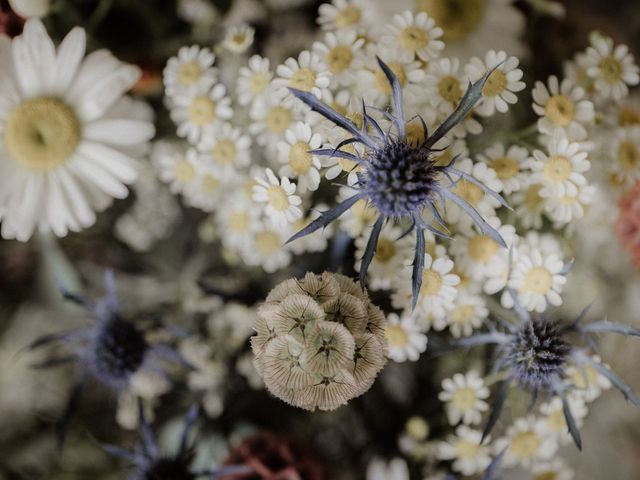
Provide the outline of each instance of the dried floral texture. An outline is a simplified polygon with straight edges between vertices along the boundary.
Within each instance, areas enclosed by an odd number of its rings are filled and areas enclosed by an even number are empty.
[[[309,273],[301,280],[289,279],[274,288],[258,311],[254,327],[257,333],[251,340],[256,366],[270,392],[287,403],[308,410],[333,410],[367,391],[386,362],[387,342],[384,334],[386,321],[383,312],[371,302],[367,294],[352,280],[342,275],[326,272],[320,275]]]
[[[628,251],[635,266],[640,269],[640,180],[633,188],[622,197],[619,203],[620,211],[618,219],[615,227],[616,233],[623,247]]]

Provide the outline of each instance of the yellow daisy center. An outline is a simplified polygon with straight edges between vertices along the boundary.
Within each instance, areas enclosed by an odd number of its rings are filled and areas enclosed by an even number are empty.
[[[493,97],[497,96],[506,90],[508,84],[506,75],[501,69],[497,69],[489,76],[482,90],[483,96],[488,97]]]
[[[466,387],[465,388],[461,388],[455,391],[452,396],[451,405],[457,409],[463,411],[468,411],[473,409],[476,403],[477,398],[476,393],[473,389]]]
[[[640,152],[636,144],[628,140],[622,142],[618,149],[618,156],[620,165],[626,170],[634,170],[637,166],[639,162],[640,158]]]
[[[396,251],[396,247],[393,241],[387,238],[380,238],[375,252],[375,261],[382,263],[387,263],[395,257]]]
[[[263,72],[255,72],[251,77],[249,83],[249,90],[253,95],[257,95],[265,91],[269,84],[269,79],[267,75]]]
[[[627,107],[622,107],[619,112],[618,117],[618,121],[621,126],[625,126],[640,125],[640,111]]]
[[[177,78],[179,84],[186,87],[191,86],[197,83],[200,79],[202,75],[202,69],[199,63],[194,61],[183,64],[180,68],[177,73]]]
[[[199,96],[194,99],[188,109],[188,117],[191,123],[197,126],[202,127],[208,125],[215,118],[216,102],[206,96]]]
[[[428,269],[424,269],[422,276],[422,285],[420,293],[425,296],[433,296],[437,294],[440,290],[442,286],[443,282],[442,276],[438,272]]]
[[[46,96],[21,102],[9,113],[4,126],[4,146],[12,159],[27,169],[43,171],[54,169],[67,161],[75,151],[81,139],[81,125],[74,111],[64,101]]]
[[[228,225],[229,229],[235,232],[240,233],[248,231],[250,224],[250,216],[248,211],[244,211],[240,212],[235,212],[230,215],[228,219]]]
[[[483,263],[487,262],[493,258],[499,248],[497,243],[487,235],[477,235],[469,241],[468,249],[470,257],[475,261]]]
[[[405,330],[401,326],[397,325],[387,325],[385,328],[385,335],[387,339],[390,346],[396,348],[403,348],[407,346],[409,342],[409,336]]]
[[[548,415],[546,419],[546,423],[550,429],[554,432],[561,433],[565,432],[567,429],[566,421],[564,417],[563,411],[561,409],[557,409]]]
[[[545,267],[534,267],[527,272],[524,278],[522,289],[524,291],[540,294],[545,294],[552,288],[552,275]]]
[[[575,106],[570,99],[563,95],[555,95],[550,98],[545,107],[545,114],[554,125],[562,127],[566,127],[572,122],[575,116]]]
[[[438,90],[440,95],[443,99],[449,103],[453,104],[457,104],[460,100],[463,94],[460,82],[457,78],[451,75],[446,75],[439,80],[438,85]]]
[[[539,184],[533,184],[526,189],[525,196],[525,205],[529,211],[537,211],[543,203],[543,200],[539,193],[543,186]]]
[[[306,142],[299,142],[291,146],[288,159],[289,165],[297,176],[307,174],[311,168],[313,163],[313,156],[309,153],[310,147]]]
[[[475,184],[464,179],[461,179],[458,183],[452,190],[460,197],[473,206],[477,205],[484,197],[484,193],[481,187]]]
[[[359,167],[357,163],[355,161],[347,159],[342,158],[338,158],[338,163],[342,170],[349,173],[355,170]]]
[[[607,56],[602,59],[599,64],[600,74],[604,81],[610,84],[614,84],[620,82],[622,79],[623,70],[623,66],[621,62],[612,56]]]
[[[516,457],[523,458],[530,458],[536,455],[540,446],[540,440],[535,432],[529,431],[528,431],[517,434],[512,440],[509,449]]]
[[[455,445],[456,457],[459,459],[470,459],[475,458],[478,456],[480,449],[480,445],[463,439],[459,439]]]
[[[177,180],[183,183],[187,183],[193,180],[196,175],[196,171],[192,164],[185,159],[181,159],[176,162],[174,168],[174,175]]]
[[[261,254],[265,256],[270,256],[278,252],[281,248],[281,241],[278,235],[273,232],[269,231],[264,231],[257,234],[255,238],[255,246],[257,251]]]
[[[225,165],[229,165],[233,163],[236,159],[237,155],[237,150],[236,146],[234,142],[228,139],[224,139],[217,142],[213,149],[212,154],[213,158],[220,164]]]
[[[473,306],[469,305],[457,305],[453,310],[451,315],[454,323],[461,325],[465,325],[471,323],[475,316],[475,310]]]
[[[361,10],[357,7],[353,6],[348,6],[337,12],[335,20],[336,26],[340,28],[348,27],[357,24],[360,20],[362,14]]]
[[[363,200],[358,200],[351,209],[352,214],[357,218],[361,219],[365,223],[370,223],[374,221],[377,217],[378,214],[374,207],[369,206],[367,201]]]
[[[429,424],[421,417],[413,416],[409,418],[406,424],[406,430],[412,438],[419,440],[425,440],[429,436],[430,430]]]
[[[311,91],[314,88],[316,80],[316,74],[313,70],[306,68],[301,68],[294,72],[289,82],[289,86],[293,88],[307,92]]]
[[[547,472],[542,472],[534,475],[532,479],[533,480],[557,480],[558,478],[557,472],[549,471]]]
[[[210,194],[214,193],[218,191],[220,187],[220,180],[215,177],[209,174],[205,174],[202,178],[201,182],[201,186],[204,193]]]
[[[328,52],[326,56],[326,60],[330,70],[334,74],[338,74],[343,72],[350,66],[353,59],[353,54],[351,48],[345,45],[337,45]]]
[[[552,182],[562,182],[568,179],[572,172],[572,166],[570,161],[565,156],[555,155],[551,155],[545,163],[543,170],[543,174],[546,179]]]
[[[423,127],[419,120],[410,122],[406,126],[406,138],[408,143],[415,148],[419,145],[425,142],[425,132]]]
[[[268,113],[266,119],[265,123],[268,130],[274,134],[279,135],[283,134],[288,127],[291,121],[291,111],[286,108],[277,106],[271,108]]]
[[[599,374],[595,369],[589,365],[584,365],[579,368],[575,368],[571,376],[571,380],[574,387],[578,389],[585,389],[589,387],[597,384]]]
[[[506,180],[514,177],[518,173],[519,167],[518,162],[512,158],[507,156],[503,156],[494,159],[491,161],[490,166],[496,173],[500,180]]]
[[[287,210],[290,206],[288,197],[286,193],[281,187],[277,186],[270,186],[267,191],[268,202],[275,210],[279,212],[283,212]]]
[[[403,48],[414,52],[425,48],[429,42],[428,32],[422,28],[414,25],[404,28],[399,34],[399,38],[400,44]]]
[[[433,18],[438,26],[443,29],[444,34],[443,39],[452,41],[462,40],[468,37],[471,33],[475,31],[483,19],[487,8],[487,0],[418,0],[418,6],[419,10],[424,11]]]
[[[377,90],[387,95],[391,95],[392,91],[391,86],[382,69],[377,69],[375,76],[375,86]],[[391,70],[397,77],[401,87],[405,86],[407,79],[406,74],[402,65],[398,63],[390,63],[388,65]]]

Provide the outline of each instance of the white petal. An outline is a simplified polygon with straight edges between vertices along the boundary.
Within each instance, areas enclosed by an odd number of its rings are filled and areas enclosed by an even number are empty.
[[[154,135],[155,131],[153,125],[148,122],[127,120],[123,119],[106,119],[93,122],[85,127],[84,134],[86,139],[118,146],[129,146],[145,142],[151,139]]]
[[[86,43],[86,35],[84,29],[76,26],[63,40],[58,49],[55,68],[56,70],[52,88],[55,93],[62,94],[68,90],[75,77],[85,53]]]

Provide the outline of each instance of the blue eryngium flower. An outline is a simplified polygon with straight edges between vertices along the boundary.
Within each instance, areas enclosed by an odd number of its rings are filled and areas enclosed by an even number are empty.
[[[168,345],[161,343],[150,344],[147,340],[144,331],[132,322],[119,315],[118,303],[113,272],[109,270],[105,272],[105,296],[97,302],[68,292],[62,291],[65,298],[86,308],[92,319],[92,323],[86,327],[62,333],[43,336],[31,343],[30,348],[35,349],[61,342],[69,351],[66,355],[48,358],[34,365],[38,369],[48,368],[75,362],[78,366],[78,378],[72,392],[65,412],[58,425],[58,440],[61,447],[64,441],[68,424],[79,400],[83,388],[88,379],[94,379],[112,391],[119,392],[127,387],[132,376],[140,370],[147,368],[164,373],[161,360],[169,360],[188,366],[179,354]]]
[[[515,309],[519,320],[517,324],[501,321],[504,331],[498,331],[490,325],[490,332],[474,335],[454,342],[455,347],[467,347],[492,344],[496,346],[497,359],[493,367],[494,372],[504,371],[507,378],[501,382],[496,399],[483,432],[483,439],[488,435],[498,419],[510,387],[514,383],[530,393],[533,406],[539,392],[559,396],[562,400],[564,416],[570,433],[577,447],[581,449],[580,435],[572,414],[565,394],[575,387],[567,382],[566,368],[570,359],[579,369],[589,365],[608,379],[633,405],[640,406],[640,400],[628,386],[612,371],[604,365],[594,360],[589,353],[597,350],[591,335],[601,333],[613,333],[631,336],[640,336],[640,330],[605,320],[582,324],[588,312],[589,306],[584,309],[573,322],[565,323],[551,319],[546,312],[537,316],[532,316],[516,302]],[[510,292],[515,300],[515,292]]]
[[[374,225],[361,262],[360,279],[363,289],[367,270],[374,256],[379,236],[385,222],[389,220],[412,222],[407,234],[415,229],[417,237],[412,278],[414,308],[421,288],[425,245],[424,231],[428,230],[439,236],[448,237],[445,233],[423,219],[423,212],[426,207],[430,210],[436,223],[446,232],[446,225],[437,207],[438,201],[443,207],[446,200],[453,202],[469,214],[479,228],[502,246],[506,246],[504,241],[496,230],[489,225],[473,207],[452,190],[460,179],[476,184],[506,207],[503,197],[468,174],[455,168],[455,159],[447,166],[438,166],[433,156],[434,145],[466,116],[481,97],[484,84],[497,66],[490,70],[479,80],[469,86],[455,111],[429,136],[424,122],[425,139],[420,145],[413,144],[406,137],[406,122],[404,115],[402,90],[397,77],[385,63],[378,58],[378,63],[391,85],[393,114],[384,112],[396,127],[396,133],[384,132],[374,118],[369,115],[363,101],[362,106],[363,124],[360,130],[353,122],[318,100],[313,94],[290,88],[291,93],[315,111],[350,133],[353,137],[342,142],[334,149],[322,149],[311,152],[317,155],[345,158],[354,162],[361,167],[355,187],[357,193],[323,214],[289,239],[288,243],[326,226],[351,208],[357,201],[364,199],[378,211],[379,215]],[[343,145],[361,143],[367,148],[364,158],[339,150]],[[445,186],[441,181],[444,175],[451,183]]]
[[[178,450],[174,454],[168,455],[161,452],[154,434],[144,415],[142,407],[140,404],[139,411],[142,442],[135,447],[133,452],[114,445],[102,445],[108,453],[126,460],[134,466],[135,470],[130,480],[195,480],[199,478],[224,479],[227,475],[252,472],[247,467],[227,466],[216,469],[202,470],[198,471],[191,468],[195,454],[195,450],[189,446],[189,437],[198,418],[199,411],[196,406],[192,407],[186,415],[184,428],[181,434]]]

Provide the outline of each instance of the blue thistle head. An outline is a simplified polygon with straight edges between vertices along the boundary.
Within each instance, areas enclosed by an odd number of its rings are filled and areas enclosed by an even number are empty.
[[[384,132],[375,119],[367,113],[367,107],[362,103],[362,127],[358,128],[353,122],[320,101],[313,94],[290,88],[291,93],[315,111],[353,135],[335,148],[313,150],[314,155],[345,158],[361,166],[355,194],[321,216],[289,239],[287,243],[295,240],[326,226],[344,213],[360,200],[366,200],[378,211],[379,215],[371,234],[361,262],[360,279],[363,289],[367,270],[375,253],[379,236],[385,222],[389,220],[410,222],[408,233],[415,230],[417,238],[412,279],[413,303],[415,307],[421,286],[424,261],[425,229],[447,239],[447,226],[437,206],[443,207],[446,200],[455,203],[470,216],[482,231],[504,247],[505,243],[496,230],[492,228],[470,204],[456,194],[453,188],[461,179],[475,184],[506,206],[503,198],[468,174],[455,168],[455,159],[448,166],[436,166],[432,156],[433,146],[469,114],[482,95],[482,87],[498,65],[490,70],[479,80],[469,86],[455,111],[429,136],[423,120],[425,139],[418,145],[407,140],[402,91],[398,78],[382,60],[377,60],[391,86],[393,113],[383,112],[395,127],[396,133]],[[340,150],[343,145],[359,143],[365,146],[366,154],[362,157]],[[433,219],[432,223],[425,221],[422,214],[425,209],[431,211]],[[446,185],[442,181],[443,177],[451,181]]]

